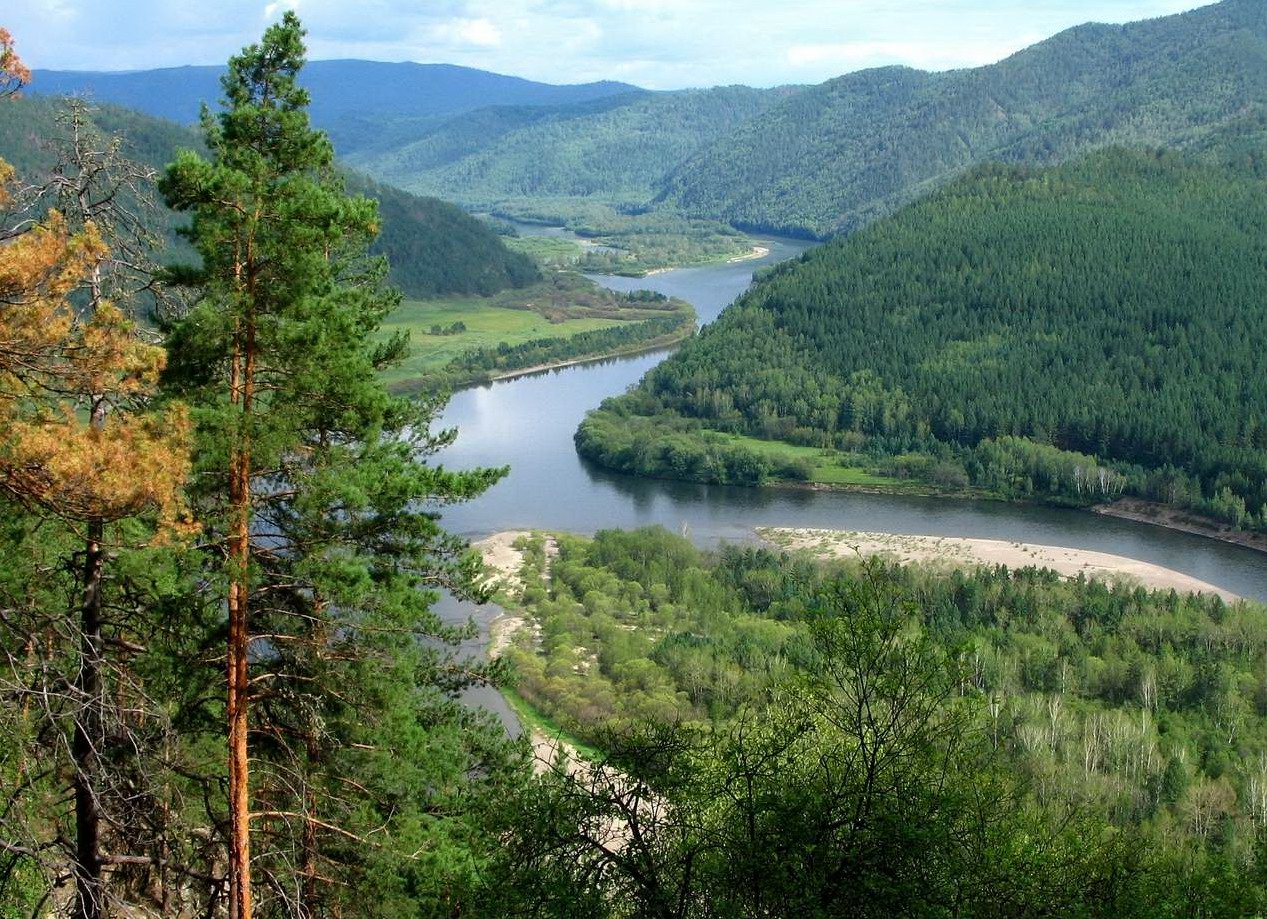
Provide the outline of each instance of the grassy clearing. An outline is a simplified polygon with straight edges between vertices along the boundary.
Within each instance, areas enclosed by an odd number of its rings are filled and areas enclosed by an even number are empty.
[[[503,241],[510,250],[528,255],[544,267],[569,267],[574,265],[582,258],[586,248],[576,241],[568,238],[537,236],[505,237]]]
[[[381,326],[384,334],[407,330],[411,338],[411,354],[405,361],[385,373],[384,378],[388,384],[414,379],[430,371],[438,370],[463,353],[483,347],[496,347],[502,342],[513,345],[544,338],[569,338],[578,333],[620,325],[620,320],[590,317],[553,321],[530,309],[517,309],[499,305],[486,298],[468,297],[428,301],[407,301]],[[467,331],[455,334],[434,335],[429,332],[434,324],[446,329],[456,322],[463,322]]]
[[[741,435],[717,433],[726,443],[744,447],[781,462],[796,460],[808,462],[812,469],[811,482],[825,484],[885,488],[908,487],[913,484],[909,481],[875,474],[860,466],[847,464],[849,457],[836,451],[760,439]]]

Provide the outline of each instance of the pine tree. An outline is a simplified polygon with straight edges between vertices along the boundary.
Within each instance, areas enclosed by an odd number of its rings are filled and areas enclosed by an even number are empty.
[[[111,857],[135,860],[145,840],[127,835],[132,805],[152,791],[136,766],[147,754],[149,732],[137,729],[135,715],[154,711],[129,671],[139,619],[110,606],[107,568],[118,551],[186,528],[181,493],[188,470],[186,415],[176,404],[159,413],[148,410],[165,357],[164,349],[143,339],[128,312],[133,288],[116,283],[124,272],[144,285],[149,280],[142,256],[149,241],[120,191],[125,185],[138,194],[147,178],[119,157],[117,144],[87,135],[82,110],[74,107],[62,121],[71,133],[48,183],[21,198],[0,192],[0,205],[23,208],[0,231],[0,487],[12,525],[4,536],[9,560],[2,641],[9,665],[0,686],[21,712],[13,736],[19,772],[42,766],[46,781],[32,783],[65,790],[50,807],[37,792],[15,795],[5,813],[6,826],[20,827],[24,853],[55,875],[69,866],[75,882],[74,916],[97,919],[119,898],[107,889],[103,871]],[[13,95],[27,78],[6,31],[0,30],[0,96]],[[62,843],[61,822],[70,823],[73,842]],[[73,815],[62,814],[59,801],[73,800]],[[73,570],[73,585],[60,583],[65,572]],[[68,609],[58,590],[73,597]]]
[[[304,54],[300,21],[291,12],[228,64],[223,113],[202,117],[210,159],[186,151],[169,168],[161,186],[170,205],[194,216],[190,234],[202,266],[175,272],[200,290],[200,302],[171,331],[170,391],[190,403],[198,431],[196,508],[206,533],[208,573],[220,582],[227,605],[227,720],[229,751],[229,913],[237,919],[253,915],[252,877],[263,882],[268,911],[309,916],[324,910],[321,888],[334,885],[321,866],[332,858],[345,866],[380,847],[357,828],[376,814],[417,814],[422,800],[387,801],[381,760],[374,771],[350,758],[391,757],[381,726],[403,693],[450,753],[435,791],[462,784],[486,749],[499,756],[486,731],[462,736],[470,718],[457,709],[451,693],[481,672],[451,663],[445,648],[464,633],[444,627],[430,610],[438,588],[477,597],[478,560],[438,526],[437,505],[476,496],[499,477],[500,470],[451,473],[422,462],[453,436],[429,434],[435,404],[415,405],[388,395],[376,371],[404,354],[405,339],[376,340],[373,333],[399,296],[383,286],[386,265],[365,255],[378,227],[374,202],[344,195],[328,139],[308,126],[308,94],[296,83]],[[252,862],[252,834],[268,836],[267,854]],[[374,904],[360,895],[352,907],[370,911]]]

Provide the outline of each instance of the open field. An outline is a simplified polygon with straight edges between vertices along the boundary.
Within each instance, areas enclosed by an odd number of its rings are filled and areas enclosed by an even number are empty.
[[[509,249],[528,255],[544,267],[561,267],[575,265],[585,253],[586,247],[577,241],[568,238],[539,236],[504,237],[503,241]]]
[[[467,296],[405,301],[383,324],[380,333],[383,338],[402,331],[410,335],[410,355],[401,363],[383,373],[388,386],[404,386],[448,368],[456,359],[482,351],[497,351],[502,345],[512,349],[532,342],[565,342],[580,334],[633,326],[646,320],[693,316],[688,305],[677,301],[636,299],[604,289],[576,273],[556,272],[528,288],[506,291],[491,297]],[[560,354],[561,359],[605,356],[609,350],[627,350],[640,342],[623,335],[619,341],[597,347],[597,353]],[[649,341],[665,332],[647,331]]]
[[[383,332],[407,331],[410,335],[410,356],[399,365],[388,370],[384,376],[389,385],[417,378],[429,371],[438,370],[463,353],[483,347],[496,347],[502,342],[513,345],[544,338],[565,338],[583,332],[620,325],[622,320],[599,318],[580,318],[552,321],[539,313],[525,308],[509,308],[490,298],[462,297],[428,301],[407,301],[383,323]],[[429,331],[434,324],[448,329],[454,322],[462,322],[467,330],[456,334],[433,335]]]

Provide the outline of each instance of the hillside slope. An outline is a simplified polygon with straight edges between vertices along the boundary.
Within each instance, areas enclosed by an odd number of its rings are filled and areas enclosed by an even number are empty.
[[[577,438],[585,455],[621,469],[686,478],[710,478],[709,453],[687,435],[706,429],[850,452],[894,475],[1014,497],[1040,496],[1079,504],[1130,493],[1202,510],[1239,526],[1267,526],[1267,377],[1261,371],[1261,342],[1267,339],[1267,185],[1251,174],[1196,164],[1176,154],[1156,155],[1113,150],[1058,167],[986,166],[919,202],[775,271],[639,385],[586,422]]]
[[[529,258],[506,248],[499,237],[484,224],[453,205],[431,198],[422,198],[352,173],[347,176],[348,191],[378,199],[383,228],[371,251],[387,256],[391,266],[391,280],[410,297],[427,297],[449,293],[489,294],[534,282],[539,274]],[[59,135],[56,117],[61,100],[40,96],[10,101],[0,122],[0,156],[12,163],[21,175],[38,176],[53,166],[54,156],[42,139]],[[160,170],[181,147],[197,149],[202,145],[196,133],[174,123],[118,107],[102,105],[93,116],[95,124],[106,134],[120,133],[125,139],[125,154]],[[175,215],[164,210],[161,223],[168,238],[174,238]]]
[[[564,106],[527,108],[497,107],[464,114],[423,130],[419,137],[405,144],[383,145],[350,154],[350,163],[384,180],[419,193],[437,194],[463,202],[487,205],[514,198],[573,197],[650,200],[673,166],[762,112],[784,97],[788,90],[756,90],[745,87],[722,87],[713,89],[651,94],[631,94]]]
[[[1088,25],[1074,28],[988,67],[932,74],[894,67],[851,74],[802,92],[745,124],[683,164],[666,184],[661,201],[688,212],[751,227],[825,235],[855,228],[984,161],[1055,162],[1105,145],[1196,147],[1213,131],[1267,110],[1267,5],[1260,0],[1226,0],[1189,13],[1122,26]]]

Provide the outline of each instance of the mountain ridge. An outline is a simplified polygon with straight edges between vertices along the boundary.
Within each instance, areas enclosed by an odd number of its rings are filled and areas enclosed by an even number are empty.
[[[892,67],[860,71],[830,80],[776,106],[678,166],[656,200],[692,214],[770,230],[807,230],[821,237],[851,230],[986,160],[1051,163],[1104,146],[1188,146],[1239,118],[1267,109],[1267,5],[1251,0],[1227,0],[1189,12],[1120,25],[1088,24],[1073,27],[988,66],[934,73]]]
[[[638,87],[613,81],[555,85],[458,65],[338,59],[308,62],[299,81],[312,92],[310,111],[314,124],[323,128],[348,115],[381,114],[410,117],[453,114],[495,104],[564,104],[613,95],[647,92]],[[212,104],[220,98],[219,78],[227,68],[215,65],[188,65],[145,70],[101,71],[35,70],[28,92],[32,95],[90,94],[94,101],[112,103],[185,124],[196,122],[201,102]]]

